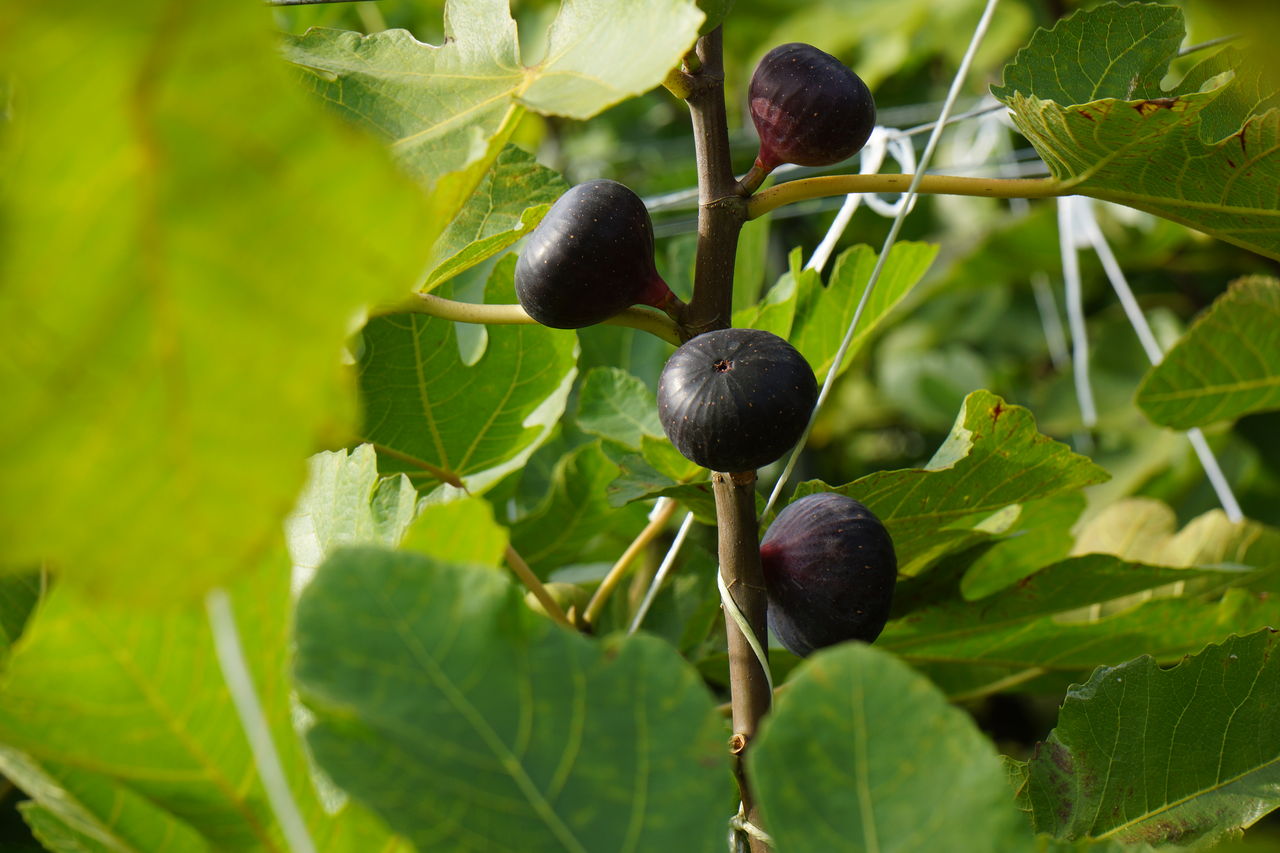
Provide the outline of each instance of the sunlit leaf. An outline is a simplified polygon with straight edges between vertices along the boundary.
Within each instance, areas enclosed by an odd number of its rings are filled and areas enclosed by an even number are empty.
[[[1162,90],[1159,85],[1183,38],[1182,12],[1170,5],[1108,3],[1063,19],[1051,30],[1040,30],[1005,70],[1003,86],[993,87],[993,93],[1012,109],[1014,121],[1065,189],[1146,210],[1273,258],[1280,258],[1280,214],[1273,190],[1280,178],[1280,109],[1240,116],[1237,101],[1209,113],[1211,133],[1202,133],[1202,114],[1237,86],[1248,85],[1247,75],[1204,91]],[[1235,125],[1224,138],[1223,115],[1233,115]],[[1252,99],[1259,108],[1270,103]]]
[[[63,1],[14,6],[0,35],[7,77],[22,97],[5,97],[9,121],[1,135],[3,284],[0,288],[0,382],[4,398],[0,434],[0,564],[22,567],[46,561],[68,581],[91,584],[98,593],[163,600],[197,592],[246,567],[276,533],[305,475],[305,461],[323,435],[349,431],[353,407],[339,359],[354,316],[365,306],[410,291],[439,224],[426,219],[420,190],[393,168],[377,145],[334,120],[302,93],[278,58],[261,6],[196,2],[177,5],[150,0],[114,14]]]
[[[1137,391],[1136,402],[1156,423],[1183,430],[1260,411],[1280,409],[1280,280],[1260,275],[1238,280],[1197,319],[1159,365],[1152,368]]]
[[[664,643],[641,635],[605,644],[562,629],[530,610],[503,576],[400,552],[354,549],[337,552],[322,568],[300,601],[297,624],[297,679],[301,695],[319,720],[307,737],[318,761],[337,783],[378,812],[390,826],[424,850],[600,851],[665,849],[708,850],[723,837],[723,806],[729,787],[722,730],[709,694],[693,670]]]
[[[642,436],[662,437],[663,432],[658,416],[655,396],[638,378],[618,368],[598,366],[586,374],[579,396],[579,405],[576,419],[579,427],[584,431],[619,443],[634,450],[639,450]]]
[[[441,561],[458,562],[474,565],[497,567],[501,565],[508,541],[508,532],[495,521],[491,505],[482,498],[470,497],[443,503],[427,505],[409,527],[400,545],[403,549],[419,551]]]
[[[892,536],[901,574],[916,574],[942,555],[990,536],[980,526],[991,514],[1015,504],[1068,492],[1107,479],[1107,474],[1087,458],[1074,453],[1067,446],[1037,432],[1032,414],[1023,407],[1008,404],[988,391],[975,391],[967,397],[949,436],[925,468],[879,472],[840,487],[830,487],[813,480],[797,487],[796,498],[817,491],[835,491],[863,502],[883,521]]]

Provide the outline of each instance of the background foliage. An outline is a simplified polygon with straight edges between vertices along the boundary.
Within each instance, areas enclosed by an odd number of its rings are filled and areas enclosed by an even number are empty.
[[[668,446],[653,416],[653,387],[670,346],[633,329],[469,326],[387,309],[418,287],[466,301],[513,302],[511,249],[567,185],[602,176],[625,181],[651,204],[661,273],[685,297],[692,281],[695,166],[685,107],[656,85],[724,4],[661,0],[638,3],[389,0],[292,9],[147,0],[125,11],[57,1],[14,8],[0,27],[1,83],[0,349],[0,770],[9,784],[0,839],[15,850],[283,850],[287,842],[239,720],[200,595],[225,587],[286,783],[319,850],[480,849],[520,836],[528,849],[714,849],[735,806],[716,711],[727,677],[710,526],[697,523],[639,638],[621,639],[672,532],[650,544],[588,638],[560,631],[525,606],[505,567],[507,543],[578,604],[646,524],[653,497],[671,496],[705,523],[715,518],[705,475]],[[938,837],[981,837],[998,849],[1202,845],[1237,834],[1277,805],[1275,626],[1280,626],[1280,436],[1275,59],[1241,44],[1179,57],[1178,47],[1232,33],[1280,31],[1272,5],[1196,0],[1058,21],[1084,3],[1005,0],[966,84],[962,108],[978,107],[992,85],[1015,119],[957,123],[934,165],[951,174],[1054,176],[1129,207],[1096,205],[1100,224],[1169,358],[1152,370],[1093,253],[1080,255],[1098,424],[1084,424],[1061,343],[1060,253],[1054,203],[927,197],[906,221],[835,392],[800,460],[795,495],[831,487],[868,502],[894,533],[904,571],[891,623],[877,646],[833,648],[802,664],[775,648],[775,676],[791,678],[750,761],[779,850],[841,845],[924,850]],[[740,173],[756,153],[742,95],[757,58],[781,41],[810,41],[848,62],[874,87],[883,125],[905,129],[932,119],[983,3],[867,0],[814,4],[737,0],[725,29],[731,139]],[[819,371],[828,366],[889,224],[864,204],[823,272],[803,268],[841,201],[825,198],[784,208],[744,229],[735,279],[735,322],[785,333]],[[1180,429],[1202,427],[1249,521],[1228,521]]]

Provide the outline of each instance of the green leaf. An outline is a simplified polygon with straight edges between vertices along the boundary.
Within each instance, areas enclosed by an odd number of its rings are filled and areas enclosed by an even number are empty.
[[[1280,662],[1275,631],[1265,630],[1209,647],[1172,669],[1163,670],[1147,655],[1117,666],[1098,670],[1087,683],[1068,692],[1055,729],[1028,764],[1026,781],[1018,796],[1037,829],[1062,838],[1110,838],[1126,842],[1205,844],[1252,824],[1280,803],[1280,727],[1275,724],[1276,707],[1280,706]]]
[[[563,630],[529,610],[503,576],[401,552],[355,549],[335,553],[303,594],[298,608],[296,677],[300,693],[318,720],[307,736],[317,760],[339,785],[366,803],[421,850],[713,850],[722,844],[728,781],[722,729],[710,696],[692,669],[664,643],[641,635],[603,643]]]
[[[1256,98],[1256,75],[1246,73],[1206,91],[1160,89],[1159,82],[1177,53],[1182,36],[1181,11],[1169,6],[1109,3],[1065,18],[1051,31],[1040,30],[1005,72],[1005,84],[992,90],[1012,110],[1014,120],[1065,190],[1127,205],[1170,219],[1272,258],[1280,258],[1280,214],[1272,191],[1280,178],[1280,160],[1273,155],[1280,143],[1280,110],[1242,115],[1241,102],[1263,107],[1275,101]],[[1224,137],[1228,115],[1233,125]]]
[[[1157,423],[1177,429],[1187,429],[1260,411],[1280,409],[1280,279],[1254,275],[1234,282],[1191,326],[1160,363],[1147,374],[1135,397],[1142,410]]]
[[[1187,570],[1130,563],[1110,555],[1098,554],[1072,558],[1042,569],[1009,589],[975,602],[965,601],[958,594],[931,592],[939,602],[910,610],[908,617],[890,623],[878,643],[906,657],[973,664],[980,661],[1003,666],[1034,666],[1076,669],[1114,661],[1113,652],[1102,649],[1108,641],[1120,641],[1126,650],[1134,647],[1133,619],[1119,618],[1113,623],[1108,620],[1115,608],[1086,609],[1121,599],[1129,603],[1117,616],[1124,617],[1160,591],[1161,601],[1171,595],[1193,597],[1196,602],[1212,601],[1233,585],[1264,581],[1263,576],[1235,570]],[[1214,624],[1220,614],[1215,602],[1209,637],[1197,638],[1190,624],[1149,624],[1138,648],[1168,657],[1222,636],[1222,626]],[[1171,609],[1189,612],[1205,608],[1180,602]],[[1275,586],[1277,567],[1269,567],[1264,580]],[[899,592],[910,597],[912,588],[904,585]],[[1279,606],[1271,605],[1266,610],[1280,613]]]
[[[1087,505],[1082,492],[1069,492],[1048,498],[1021,504],[1018,517],[1011,527],[1003,533],[1002,538],[974,559],[962,579],[961,590],[964,597],[969,600],[984,598],[1032,574],[1039,569],[1066,558],[1075,543],[1071,530]]]
[[[222,679],[205,610],[199,603],[143,610],[103,602],[71,584],[55,584],[10,658],[0,686],[0,743],[5,747],[3,772],[33,797],[81,830],[90,824],[148,850],[169,833],[179,848],[187,826],[215,848],[258,850],[283,843],[230,697]],[[233,598],[241,640],[286,773],[316,831],[326,819],[311,791],[308,765],[292,729],[289,696],[282,686],[288,639],[289,577],[287,560],[273,559],[238,583]],[[70,803],[62,801],[60,790],[71,791]]]
[[[652,0],[623,4],[586,0],[563,4],[548,34],[545,57],[535,64],[525,64],[507,0],[450,0],[445,7],[445,42],[438,47],[421,43],[405,30],[389,30],[368,35],[319,28],[285,39],[285,58],[307,70],[311,88],[343,114],[382,137],[411,172],[430,186],[444,174],[479,167],[476,182],[499,152],[523,108],[583,120],[618,102],[656,87],[692,45],[704,16],[690,0]]]
[[[285,521],[286,535],[296,574],[309,578],[330,551],[343,544],[384,544],[394,548],[417,513],[418,493],[403,475],[382,478],[378,477],[376,453],[371,445],[362,444],[350,451],[321,452],[310,459],[308,481],[293,512]]]
[[[1159,84],[1186,36],[1181,10],[1169,5],[1139,3],[1121,7],[1115,3],[1106,3],[1093,10],[1076,12],[1058,21],[1050,30],[1038,30],[1027,47],[1020,50],[1012,63],[1004,68],[1003,85],[991,87],[995,97],[1006,101],[1018,92],[1063,105],[1082,104],[1105,98],[1144,99],[1165,95]]]
[[[52,850],[115,853],[119,851],[167,853],[204,853],[213,849],[207,840],[188,824],[133,790],[126,784],[95,773],[78,770],[52,762],[37,762],[20,751],[0,745],[0,769],[7,778],[19,785],[32,799],[22,807],[23,816],[44,845]]]
[[[796,274],[797,286],[795,316],[789,334],[789,340],[806,358],[821,381],[829,369],[868,283],[877,259],[877,253],[867,245],[859,245],[841,254],[838,258],[828,284],[823,286],[817,277],[802,277]],[[927,270],[937,252],[937,246],[922,243],[898,242],[892,248],[876,287],[869,298],[841,369],[847,370],[857,352],[891,310],[902,301]]]
[[[938,689],[892,656],[859,642],[822,651],[803,662],[792,676],[748,754],[748,765],[767,828],[781,850],[856,850],[907,851],[937,850],[939,839],[982,839],[983,849],[997,850],[1021,828],[995,748],[963,711],[950,705]]]
[[[420,289],[424,292],[493,256],[512,245],[536,226],[556,199],[569,187],[557,173],[538,164],[531,154],[509,145],[498,156],[460,212],[439,237],[433,249],[432,267]]]
[[[657,413],[656,399],[642,381],[626,371],[612,367],[596,367],[587,373],[580,392],[577,424],[585,432],[611,440],[637,451],[644,436],[662,437],[663,431]]]
[[[150,1],[130,5],[128,15],[85,15],[77,2],[27,4],[8,16],[0,46],[17,91],[0,148],[4,265],[0,299],[0,337],[8,343],[0,367],[5,413],[0,426],[0,564],[29,567],[47,559],[69,581],[93,585],[96,593],[160,601],[202,590],[246,566],[276,532],[306,473],[302,461],[326,435],[350,430],[351,391],[338,362],[354,316],[363,307],[409,291],[439,224],[426,219],[420,192],[392,167],[374,142],[357,137],[310,102],[281,65],[259,6]]]
[[[6,656],[21,634],[42,592],[42,580],[39,572],[0,576],[0,662]]]
[[[540,576],[545,577],[555,568],[574,563],[616,559],[629,541],[645,526],[646,508],[638,504],[624,507],[610,506],[606,492],[608,486],[618,475],[620,468],[605,454],[598,440],[566,455],[556,465],[549,494],[540,506],[513,526],[511,532],[513,546]]]
[[[1183,568],[1198,567],[1236,569],[1280,567],[1280,529],[1249,520],[1232,522],[1221,509],[1212,510],[1192,520],[1182,530],[1177,530],[1177,516],[1169,506],[1149,498],[1129,498],[1113,503],[1095,515],[1077,532],[1073,554],[1106,553],[1137,562]]]
[[[463,484],[475,494],[524,463],[534,450],[548,439],[563,410],[576,373],[577,344],[574,333],[529,325],[495,326],[488,328],[488,346],[476,364],[466,365],[459,354],[454,323],[417,313],[376,317],[363,330],[359,380],[364,409],[364,439],[378,446],[382,470],[406,471],[411,479],[432,478]],[[515,259],[510,257],[501,260],[490,282],[511,282]]]
[[[446,503],[426,505],[419,516],[409,527],[400,545],[402,549],[418,551],[438,560],[499,568],[502,563],[508,540],[507,530],[495,522],[491,505],[482,498],[468,497]]]
[[[893,539],[901,574],[916,575],[936,559],[991,535],[979,526],[992,514],[1014,504],[1070,492],[1107,479],[1107,474],[1087,458],[1037,432],[1032,414],[1023,407],[1009,404],[987,391],[976,391],[967,396],[950,434],[925,468],[878,472],[835,489],[815,480],[800,484],[795,497],[819,491],[834,491],[853,497],[868,506],[885,524]]]

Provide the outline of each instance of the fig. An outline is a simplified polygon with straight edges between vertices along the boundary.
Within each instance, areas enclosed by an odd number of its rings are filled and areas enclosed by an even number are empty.
[[[767,331],[732,328],[704,333],[689,340],[671,355],[660,376],[657,396],[659,417],[668,438],[683,455],[699,465],[721,472],[751,471],[777,460],[801,439],[817,397],[817,384],[812,370],[802,355],[785,340]]]
[[[749,88],[749,109],[760,138],[760,150],[753,169],[761,179],[783,162],[811,167],[830,165],[850,157],[864,146],[875,126],[876,110],[872,94],[864,82],[851,70],[834,57],[808,44],[788,43],[773,49],[762,58],[754,72]]]
[[[889,615],[898,569],[892,541],[881,521],[861,502],[836,493],[816,493],[796,500],[780,512],[761,542],[761,560],[767,595],[767,625],[786,649],[803,658],[815,650],[852,639],[872,643],[884,628]]]
[[[673,298],[670,290],[655,268],[653,226],[642,200],[625,185],[609,180],[594,180],[575,186],[562,195],[530,234],[516,264],[515,284],[518,301],[528,314],[540,324],[557,328],[581,328],[599,323],[632,305],[644,304],[662,308]]]

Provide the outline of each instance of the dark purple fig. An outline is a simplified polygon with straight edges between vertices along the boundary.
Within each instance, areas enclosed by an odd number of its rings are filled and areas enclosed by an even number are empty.
[[[815,650],[849,640],[872,642],[882,632],[889,615],[897,574],[896,558],[891,538],[882,523],[859,501],[834,493],[816,493],[795,501],[780,512],[761,542],[761,559],[768,601],[768,626],[786,649],[803,658]]]
[[[530,235],[514,270],[517,298],[528,314],[541,324],[557,328],[581,328],[599,323],[634,304],[664,307],[673,295],[655,268],[652,221],[641,199],[626,186],[611,180],[594,180],[575,186],[560,197]]]
[[[811,368],[802,355],[785,340],[767,331],[735,328],[709,332],[690,339],[673,353],[661,373],[657,396],[659,416],[666,435],[683,455],[700,465],[716,471],[731,472],[754,470],[778,459],[799,441],[817,398],[817,385]]]
[[[760,151],[752,172],[759,171],[761,179],[782,162],[814,167],[830,165],[850,157],[864,146],[875,125],[876,107],[870,90],[856,74],[834,57],[810,45],[792,42],[775,48],[761,58],[749,86],[749,108],[760,138]]]

